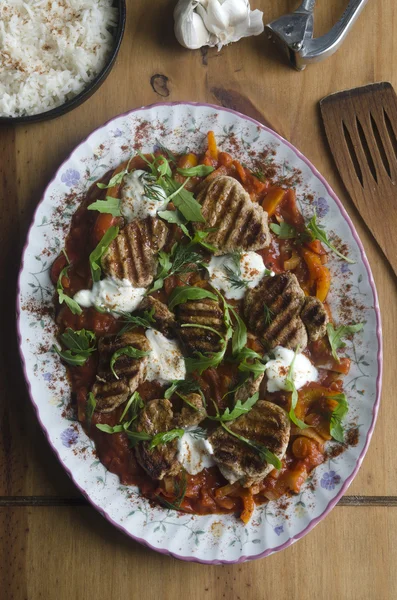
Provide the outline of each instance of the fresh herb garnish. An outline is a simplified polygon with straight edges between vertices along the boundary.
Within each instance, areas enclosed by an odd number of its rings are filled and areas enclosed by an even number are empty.
[[[172,162],[176,163],[177,161],[177,159],[175,155],[166,147],[162,144],[160,140],[156,139],[156,143],[159,147],[163,154],[167,156],[169,161]]]
[[[149,446],[150,450],[154,449],[157,445],[164,444],[173,440],[181,438],[184,434],[185,430],[180,428],[176,428],[165,432],[159,432],[153,437]]]
[[[155,320],[153,316],[155,312],[154,306],[150,311],[144,311],[142,316],[133,315],[129,313],[122,311],[118,311],[117,313],[121,318],[124,325],[117,335],[120,336],[134,328],[138,327],[151,328]]]
[[[292,239],[298,237],[298,233],[295,228],[284,221],[283,221],[278,224],[272,223],[270,225],[270,229],[281,239]]]
[[[229,434],[238,439],[253,449],[259,456],[262,461],[273,465],[276,469],[281,470],[282,464],[279,458],[267,448],[263,445],[257,442],[248,439],[234,432],[226,426],[224,422],[221,422],[221,425]]]
[[[183,470],[181,479],[174,479],[174,493],[176,498],[173,502],[169,502],[164,496],[156,495],[156,497],[160,503],[170,510],[180,510],[181,505],[185,497],[187,488],[187,481],[186,472]]]
[[[232,261],[233,266],[224,265],[223,269],[228,280],[230,284],[233,288],[240,289],[248,287],[248,282],[243,279],[241,275],[241,253],[237,251],[231,254],[230,257]]]
[[[147,294],[151,293],[162,288],[165,279],[173,275],[179,275],[194,271],[203,266],[203,256],[197,252],[196,252],[192,243],[185,245],[175,243],[169,254],[162,251],[158,252],[159,269],[152,286]]]
[[[295,411],[298,399],[298,394],[293,377],[293,371],[296,357],[300,349],[298,345],[295,351],[293,359],[289,367],[288,373],[286,378],[285,385],[286,390],[292,393],[291,398],[291,407],[289,413],[289,418],[298,428],[303,429],[310,427],[310,426],[306,424],[296,416]]]
[[[96,400],[92,392],[91,391],[88,395],[86,404],[85,419],[86,425],[89,432],[91,428],[91,425],[92,417],[95,411],[96,405]]]
[[[232,352],[234,356],[240,353],[243,348],[245,348],[247,341],[247,328],[245,324],[241,318],[231,305],[227,303],[227,308],[233,315],[236,321],[232,337]]]
[[[89,256],[89,260],[91,271],[92,278],[93,282],[99,282],[101,275],[101,267],[99,262],[108,249],[110,244],[117,236],[119,232],[119,228],[116,226],[111,226],[106,232],[99,243]]]
[[[124,177],[128,172],[130,163],[132,159],[133,158],[130,158],[125,169],[116,174],[110,179],[108,184],[98,183],[96,184],[99,189],[108,189],[120,184],[121,184],[122,181]]]
[[[91,353],[96,350],[95,340],[96,342],[95,334],[91,331],[83,329],[76,331],[70,328],[67,328],[64,333],[60,336],[61,340],[68,349],[63,351],[54,346],[54,349],[61,358],[70,365],[81,366],[85,364]]]
[[[188,432],[190,435],[196,439],[206,439],[208,436],[208,432],[204,429],[200,427],[196,427],[196,428],[188,430]]]
[[[363,323],[359,323],[350,325],[342,325],[335,329],[332,323],[327,323],[327,334],[328,338],[331,348],[332,354],[335,360],[339,363],[340,359],[336,351],[340,348],[344,348],[346,345],[346,343],[342,341],[342,338],[360,331],[363,329],[364,325]]]
[[[310,233],[313,240],[318,240],[324,244],[333,251],[336,255],[350,264],[354,264],[355,262],[347,257],[337,250],[337,249],[329,240],[324,229],[317,223],[317,217],[316,212],[311,219],[305,229]]]
[[[195,300],[200,299],[209,298],[213,300],[217,300],[217,296],[213,293],[203,288],[190,286],[177,286],[171,293],[168,305],[171,310],[176,306],[189,300]]]
[[[59,304],[65,303],[69,308],[73,314],[81,315],[82,309],[76,301],[72,298],[65,294],[62,282],[63,277],[67,277],[67,272],[70,267],[70,263],[67,266],[63,268],[59,275],[56,286],[56,290],[58,294],[58,298]]]
[[[179,210],[164,210],[166,211],[161,211],[157,213],[159,217],[169,223],[177,224],[186,236],[190,238],[189,232],[186,226],[187,221],[180,212]]]
[[[334,396],[330,396],[331,399],[338,402],[338,406],[334,410],[331,415],[330,428],[330,433],[333,438],[340,443],[344,443],[344,431],[341,422],[348,412],[349,409],[347,399],[345,394],[341,393]]]
[[[122,348],[114,352],[111,358],[110,363],[110,368],[112,372],[116,379],[119,379],[119,377],[115,371],[114,366],[116,362],[121,356],[125,355],[131,358],[136,359],[141,358],[150,354],[150,351],[143,351],[136,348],[130,345]]]
[[[194,379],[189,379],[185,380],[175,380],[171,382],[171,386],[166,390],[163,397],[167,399],[171,398],[174,393],[180,393],[186,395],[197,391],[201,391],[200,384]]]
[[[191,357],[185,358],[185,363],[186,369],[188,373],[195,372],[201,375],[203,372],[209,368],[214,368],[218,366],[222,361],[224,357],[226,349],[227,343],[228,342],[224,342],[220,351],[214,353],[210,353],[206,355],[200,352],[196,352],[196,357]]]
[[[219,414],[215,417],[211,417],[212,420],[216,420],[222,422],[232,421],[241,416],[248,413],[253,407],[257,401],[259,397],[259,392],[257,392],[243,403],[239,399],[231,412],[227,407],[223,414]]]
[[[188,168],[177,168],[177,172],[183,176],[188,177],[205,177],[211,173],[215,170],[213,166],[202,165],[199,165]]]
[[[95,426],[101,431],[110,434],[120,433],[125,431],[125,428],[123,424],[119,424],[114,426],[110,426],[107,424],[99,424],[99,423]]]
[[[138,416],[140,410],[144,407],[144,403],[139,393],[135,391],[127,402],[119,421],[121,423],[126,415],[128,414],[128,427]]]
[[[98,200],[91,204],[86,208],[89,210],[95,210],[101,213],[111,214],[112,216],[117,217],[121,216],[120,203],[120,199],[114,198],[106,195],[106,200]]]
[[[265,323],[266,325],[270,325],[274,316],[274,312],[264,303],[263,305],[264,309],[264,313]]]
[[[249,362],[245,359],[239,364],[238,369],[240,372],[247,373],[251,373],[254,375],[254,379],[256,379],[266,371],[266,367],[263,363],[258,360],[254,360],[253,362]]]
[[[130,447],[135,447],[139,442],[144,441],[149,441],[154,437],[150,435],[144,431],[141,432],[135,431],[126,430],[125,432],[130,442]]]

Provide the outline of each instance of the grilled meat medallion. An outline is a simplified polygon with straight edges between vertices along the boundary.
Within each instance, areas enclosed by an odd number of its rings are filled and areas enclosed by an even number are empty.
[[[120,336],[108,336],[100,338],[98,342],[99,361],[97,370],[96,381],[92,388],[92,392],[96,400],[96,410],[100,412],[110,412],[126,401],[129,395],[135,391],[140,384],[144,381],[148,359],[148,355],[138,359],[131,358],[126,355],[122,355],[115,361],[114,369],[119,379],[116,378],[110,368],[110,362],[113,354],[118,350],[127,346],[132,346],[142,351],[150,351],[150,345],[145,336],[141,334],[132,332],[127,332]]]
[[[243,402],[252,397],[255,393],[259,391],[261,383],[264,377],[264,373],[262,373],[255,378],[253,374],[248,377],[241,386],[237,390],[234,395],[234,403],[237,403],[237,401]]]
[[[326,333],[327,324],[329,321],[328,315],[322,302],[317,298],[309,296],[305,298],[305,302],[302,309],[300,316],[307,330],[309,339],[311,341],[316,341],[322,338]]]
[[[306,298],[295,275],[291,273],[283,273],[270,277],[264,277],[256,287],[248,290],[245,299],[244,311],[248,327],[258,335],[269,349],[279,346],[291,349],[296,349],[298,345],[302,351],[308,345],[308,331],[311,339],[319,339],[324,335],[328,318],[325,310],[321,302],[314,298]]]
[[[163,479],[165,475],[176,475],[180,470],[181,466],[177,459],[177,440],[174,440],[157,446],[151,450],[149,448],[150,442],[142,442],[138,444],[135,449],[136,456],[139,463],[153,479],[159,480]],[[174,420],[172,406],[171,402],[166,399],[155,399],[146,403],[138,418],[137,427],[137,431],[141,432],[145,432],[154,437],[157,433],[169,431],[174,427]]]
[[[156,273],[157,267],[156,253],[165,245],[168,229],[164,222],[154,217],[149,217],[143,220],[137,218],[125,226],[111,243],[107,251],[102,258],[102,268],[106,274],[118,279],[128,279],[136,287],[146,287],[151,284]]]
[[[270,234],[268,224],[268,215],[260,205],[253,203],[249,195],[238,181],[232,177],[226,176],[218,176],[198,192],[197,198],[202,207],[202,213],[206,223],[195,223],[195,229],[204,229],[213,228],[217,230],[210,233],[205,240],[214,245],[219,250],[214,253],[220,255],[238,250],[253,251],[267,247],[270,243]]]
[[[184,402],[181,412],[175,415],[175,427],[184,428],[197,426],[205,419],[207,415],[201,394],[191,393],[183,397],[190,403]],[[192,404],[195,408],[189,405]]]
[[[221,338],[213,332],[199,327],[183,327],[183,325],[202,325],[211,327],[223,335],[225,334],[224,316],[223,311],[218,301],[205,298],[206,299],[188,301],[177,306],[176,311],[179,325],[178,334],[188,353],[192,355],[196,352],[218,352],[221,348]]]
[[[176,325],[174,314],[172,313],[164,303],[155,298],[147,295],[140,304],[137,310],[140,311],[150,311],[154,310],[152,317],[154,320],[154,327],[159,330],[162,334],[168,338],[173,338]]]
[[[273,465],[263,461],[256,452],[245,443],[231,435],[220,426],[208,437],[213,449],[213,457],[217,465],[224,476],[231,483],[238,481],[245,487],[249,487],[254,484],[259,482],[274,469]],[[285,454],[290,436],[290,423],[287,413],[277,405],[260,399],[248,413],[227,424],[230,430],[254,442],[260,443],[271,451],[281,460]]]

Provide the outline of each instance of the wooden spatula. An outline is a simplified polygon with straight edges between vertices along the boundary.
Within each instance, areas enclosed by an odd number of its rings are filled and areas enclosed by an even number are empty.
[[[320,101],[321,112],[328,141],[341,177],[354,203],[397,275],[397,96],[390,83],[383,82],[333,94]]]

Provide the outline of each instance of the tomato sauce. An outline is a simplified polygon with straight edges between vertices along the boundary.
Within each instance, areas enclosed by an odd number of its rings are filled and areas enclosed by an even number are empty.
[[[298,493],[302,484],[313,469],[324,460],[324,442],[330,438],[329,426],[333,403],[329,396],[342,390],[342,376],[348,372],[350,365],[348,358],[336,362],[325,339],[310,344],[305,353],[319,369],[320,379],[318,383],[308,385],[300,390],[295,414],[313,426],[311,438],[294,431],[281,470],[274,470],[259,484],[248,490],[237,484],[229,485],[217,468],[205,469],[197,475],[186,474],[185,492],[179,508],[189,513],[203,514],[240,512],[243,520],[248,521],[255,504],[278,498],[287,493]],[[62,281],[65,292],[72,296],[78,291],[92,286],[88,257],[109,227],[116,224],[122,226],[122,218],[90,211],[86,207],[97,199],[104,199],[106,195],[117,197],[120,185],[104,191],[93,185],[72,219],[64,254],[60,254],[52,266],[51,277],[55,286],[62,270],[71,263]],[[109,413],[94,413],[88,435],[93,439],[99,459],[109,471],[118,475],[123,485],[139,485],[142,494],[156,501],[173,503],[177,495],[175,478],[165,478],[161,482],[153,481],[139,465],[124,433],[108,434],[98,430],[97,424],[117,425],[123,406]],[[298,209],[294,191],[275,186],[269,181],[262,181],[225,152],[217,153],[210,139],[209,148],[203,156],[191,154],[180,156],[178,163],[186,168],[198,164],[211,164],[216,169],[208,178],[220,174],[230,175],[240,181],[254,202],[259,202],[269,213],[270,222],[277,223],[282,219],[298,231],[304,231],[304,220]],[[319,243],[299,243],[294,239],[284,240],[272,235],[270,247],[259,251],[267,267],[278,273],[285,272],[290,264],[305,292],[325,300],[329,285],[327,281],[326,253]],[[56,318],[60,333],[69,327],[75,330],[86,329],[94,332],[97,337],[117,333],[122,327],[120,320],[107,313],[101,313],[93,308],[83,309],[81,316],[73,314],[64,303],[60,306],[56,297]],[[213,400],[222,411],[229,405],[228,392],[237,385],[238,377],[235,366],[225,363],[216,368],[210,368],[197,378],[205,396],[210,414]],[[79,419],[86,429],[86,410],[87,396],[95,380],[97,365],[97,357],[95,352],[83,366],[68,367],[72,391],[72,398]],[[167,279],[163,288],[152,295],[165,303],[176,285],[209,285],[196,273],[185,274],[182,281],[175,276]],[[167,386],[162,386],[156,382],[145,382],[137,388],[144,401],[162,397]],[[286,410],[290,408],[290,394],[286,392],[269,394],[263,381],[261,388],[261,396],[273,401]],[[180,228],[172,224],[166,251],[182,236]],[[146,168],[144,161],[137,156],[130,164],[130,168]],[[101,183],[108,183],[111,177],[125,167],[126,163],[102,178]],[[256,349],[260,345],[253,334],[249,336],[248,346]],[[193,190],[202,179],[195,177],[189,181],[189,189]],[[237,311],[241,313],[241,302],[234,302]],[[176,179],[182,182],[186,179],[177,173]]]

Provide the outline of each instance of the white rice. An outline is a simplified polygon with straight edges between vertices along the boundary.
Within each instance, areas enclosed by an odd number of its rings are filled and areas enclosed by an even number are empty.
[[[0,0],[0,116],[17,116],[38,114],[54,108],[80,93],[87,85],[103,68],[113,46],[113,29],[117,23],[117,8],[112,7],[112,0]]]

